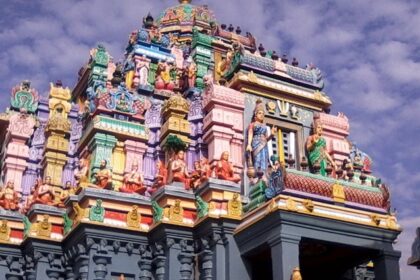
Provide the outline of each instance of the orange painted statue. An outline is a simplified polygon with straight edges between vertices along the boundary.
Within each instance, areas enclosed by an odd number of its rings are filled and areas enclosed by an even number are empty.
[[[167,182],[167,170],[162,162],[163,161],[158,160],[156,163],[156,173],[153,184],[152,184],[151,188],[148,189],[148,192],[151,194],[161,187],[163,187]]]
[[[241,179],[238,174],[234,174],[233,167],[231,163],[229,161],[229,154],[226,150],[225,152],[223,152],[220,159],[217,163],[216,168],[215,166],[216,171],[216,175],[218,179],[227,180],[232,182],[239,183]]]
[[[3,187],[0,191],[0,206],[7,210],[17,210],[18,208],[19,199],[19,195],[14,189],[14,185],[13,181],[8,181],[5,187]]]
[[[106,189],[112,189],[112,172],[108,169],[107,168],[107,161],[103,159],[100,164],[100,168],[99,169],[94,175],[94,179],[93,183],[95,184],[97,188]]]
[[[82,158],[82,159],[79,160],[78,167],[79,168],[74,171],[74,176],[76,180],[76,186],[78,186],[83,183],[88,183],[88,164],[87,160]]]
[[[182,150],[177,152],[174,159],[171,163],[169,169],[170,174],[169,178],[168,183],[175,182],[181,182],[183,183],[186,190],[190,190],[190,176],[188,172],[187,167],[184,160],[184,150],[183,152]]]
[[[193,189],[197,189],[204,180],[202,180],[203,174],[202,166],[200,161],[195,161],[194,164],[194,170],[191,174],[190,187]]]
[[[144,180],[142,175],[138,170],[138,165],[139,164],[136,163],[132,164],[131,171],[125,175],[123,181],[123,185],[120,189],[121,192],[130,193],[138,193],[142,195],[143,195],[146,189],[143,184]]]
[[[35,191],[34,196],[34,204],[38,204],[53,205],[53,207],[56,203],[55,200],[55,196],[51,183],[51,177],[47,176],[42,184],[37,187],[39,188]]]

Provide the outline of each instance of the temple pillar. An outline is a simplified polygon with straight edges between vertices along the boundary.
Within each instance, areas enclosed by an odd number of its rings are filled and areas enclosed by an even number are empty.
[[[113,152],[112,157],[111,165],[113,169],[112,178],[114,182],[116,187],[118,188],[123,185],[122,184],[125,169],[127,169],[126,160],[126,156],[124,152],[124,143],[118,141],[115,147]],[[124,170],[124,165],[126,167]]]
[[[243,168],[242,161],[243,163],[243,134],[244,128],[243,117],[245,105],[244,104],[244,95],[240,92],[226,87],[213,84],[209,80],[209,84],[204,91],[203,104],[204,111],[208,112],[203,121],[203,130],[207,132],[203,136],[204,143],[208,144],[208,154],[210,163],[220,159],[222,152],[228,151],[230,155],[230,161],[232,161],[237,173],[241,173]]]
[[[296,236],[282,234],[282,235],[272,239],[268,241],[271,250],[271,254],[273,279],[289,279],[291,276],[294,268],[299,267],[299,249],[300,237]]]
[[[374,264],[375,279],[388,280],[400,280],[399,267],[399,260],[401,256],[401,252],[397,251],[381,251],[378,257],[373,260]]]
[[[29,158],[29,148],[26,143],[33,133],[36,120],[25,112],[21,112],[13,115],[10,117],[8,131],[5,138],[4,144],[6,148],[5,155],[2,168],[5,180],[5,182],[12,181],[14,182],[15,191],[22,192],[22,179],[24,171],[28,165],[27,161]]]
[[[57,186],[62,186],[62,181],[63,169],[65,164],[67,160],[67,158],[64,154],[55,152],[53,152],[49,151],[45,153],[44,158],[42,162],[42,164],[44,171],[44,180],[47,176],[51,177],[51,184]]]
[[[131,168],[134,163],[138,164],[138,171],[144,174],[144,172],[143,159],[147,149],[146,143],[131,140],[127,140],[124,142],[125,160],[125,168],[124,172],[127,173],[131,171]]]
[[[96,133],[92,138],[88,144],[88,149],[91,154],[90,169],[92,175],[100,166],[100,162],[105,159],[108,163],[112,156],[113,150],[117,142],[117,138],[115,136],[101,133]]]

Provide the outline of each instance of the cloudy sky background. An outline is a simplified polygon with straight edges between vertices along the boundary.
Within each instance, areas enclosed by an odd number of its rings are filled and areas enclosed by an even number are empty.
[[[374,158],[374,172],[391,186],[393,206],[397,208],[399,221],[405,230],[400,236],[396,247],[404,252],[400,263],[402,279],[419,279],[420,272],[406,265],[416,228],[420,223],[420,197],[419,193],[420,177],[420,156],[418,142],[420,135],[420,4],[417,0],[398,1],[388,0],[317,1],[289,0],[274,1],[264,0],[210,0],[204,1],[194,0],[194,4],[207,4],[214,10],[219,22],[241,26],[243,32],[250,31],[268,50],[273,49],[280,54],[286,53],[290,57],[297,57],[302,66],[312,62],[323,71],[326,82],[325,90],[334,102],[332,113],[345,112],[351,123],[351,138],[362,149]],[[0,111],[7,107],[11,88],[24,79],[30,79],[33,86],[44,95],[48,90],[50,82],[61,79],[66,86],[74,87],[77,77],[77,71],[89,58],[89,49],[102,42],[117,61],[121,57],[130,32],[141,26],[142,17],[151,11],[155,18],[162,9],[176,4],[177,0],[145,0],[105,1],[95,0],[61,1],[51,0],[15,1],[0,0]]]

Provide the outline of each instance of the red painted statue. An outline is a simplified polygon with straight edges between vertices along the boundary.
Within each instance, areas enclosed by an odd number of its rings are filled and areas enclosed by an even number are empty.
[[[238,174],[234,174],[233,167],[231,163],[229,161],[229,153],[226,151],[222,153],[221,157],[216,166],[216,175],[218,179],[227,180],[232,182],[239,183],[241,179]]]

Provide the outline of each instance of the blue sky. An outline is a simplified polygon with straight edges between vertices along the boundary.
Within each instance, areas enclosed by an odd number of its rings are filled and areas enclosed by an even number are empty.
[[[404,252],[401,261],[402,279],[418,279],[420,274],[416,269],[405,266],[416,229],[420,224],[420,197],[418,189],[420,182],[420,155],[417,144],[420,134],[420,5],[417,0],[409,1],[380,0],[324,1],[284,0],[278,1],[256,0],[212,0],[202,1],[194,0],[194,4],[208,4],[214,11],[219,22],[241,26],[243,32],[250,31],[268,50],[273,49],[280,54],[287,53],[290,57],[297,57],[301,66],[312,62],[323,71],[326,82],[325,90],[334,102],[332,113],[344,112],[350,120],[351,130],[350,138],[363,150],[374,158],[373,171],[391,186],[393,207],[397,208],[399,221],[405,230],[400,236],[396,247]],[[155,1],[137,0],[114,1],[84,0],[73,1],[39,0],[1,1],[0,20],[0,93],[0,111],[8,105],[8,98],[12,87],[24,79],[30,79],[34,88],[44,95],[48,90],[49,82],[61,79],[69,88],[75,85],[78,70],[89,58],[89,49],[102,42],[117,61],[121,57],[130,32],[141,26],[142,17],[150,11],[156,17],[162,9],[177,4],[176,0]]]

